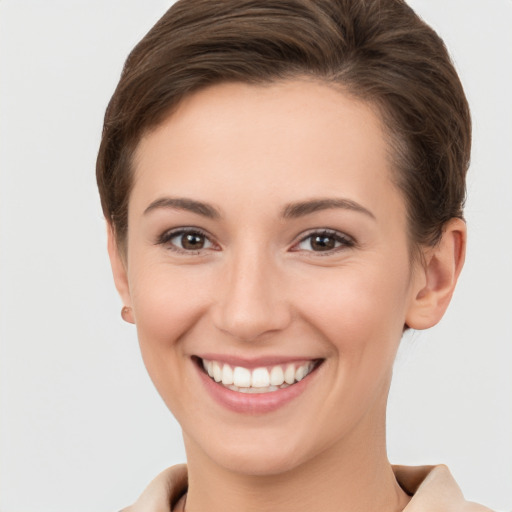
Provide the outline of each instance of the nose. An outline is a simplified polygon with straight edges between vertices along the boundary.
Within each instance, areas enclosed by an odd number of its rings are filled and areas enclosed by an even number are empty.
[[[237,255],[231,255],[227,262],[221,277],[222,282],[218,288],[213,309],[213,322],[218,329],[236,339],[242,341],[255,341],[264,338],[268,335],[281,331],[289,325],[292,315],[290,305],[286,298],[283,273],[269,256],[253,250],[246,250]]]

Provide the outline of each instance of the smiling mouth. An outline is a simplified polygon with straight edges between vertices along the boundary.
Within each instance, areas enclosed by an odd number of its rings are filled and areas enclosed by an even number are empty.
[[[271,393],[292,386],[301,381],[313,372],[324,360],[318,359],[297,363],[289,363],[280,365],[264,366],[251,369],[240,366],[233,366],[219,361],[197,358],[200,366],[204,371],[213,381],[222,386],[233,391],[251,394],[256,394]]]

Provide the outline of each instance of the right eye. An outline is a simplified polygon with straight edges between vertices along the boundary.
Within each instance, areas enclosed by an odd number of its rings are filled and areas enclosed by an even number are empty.
[[[207,235],[196,228],[180,228],[175,230],[167,231],[161,235],[157,243],[166,246],[171,250],[177,252],[194,254],[206,249],[212,249],[214,245]]]

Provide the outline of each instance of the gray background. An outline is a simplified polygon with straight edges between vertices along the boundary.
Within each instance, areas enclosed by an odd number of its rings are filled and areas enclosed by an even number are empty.
[[[126,54],[166,9],[170,2],[159,0],[0,0],[0,511],[9,512],[114,511],[133,501],[150,479],[166,466],[185,460],[179,428],[153,389],[142,364],[133,327],[123,323],[119,315],[121,304],[113,287],[105,246],[105,231],[95,185],[94,168],[104,109],[116,83]],[[406,336],[398,359],[389,407],[389,453],[392,461],[405,464],[448,463],[467,497],[501,510],[512,510],[512,273],[511,269],[512,115],[512,4],[511,0],[414,0],[409,3],[442,35],[451,51],[466,88],[474,116],[474,148],[466,213],[469,227],[469,256],[450,310],[438,328]]]

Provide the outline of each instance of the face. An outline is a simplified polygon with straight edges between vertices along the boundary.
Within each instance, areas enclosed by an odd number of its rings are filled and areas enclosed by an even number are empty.
[[[176,112],[141,141],[135,157],[135,179],[129,205],[129,225],[124,277],[117,277],[124,302],[132,307],[144,362],[157,389],[182,426],[189,457],[205,457],[222,467],[253,474],[280,473],[311,461],[329,449],[346,449],[369,441],[376,432],[383,435],[385,408],[393,361],[416,289],[409,256],[404,200],[392,182],[387,143],[377,114],[368,106],[325,84],[297,80],[266,86],[223,84],[200,91],[182,102]]]

